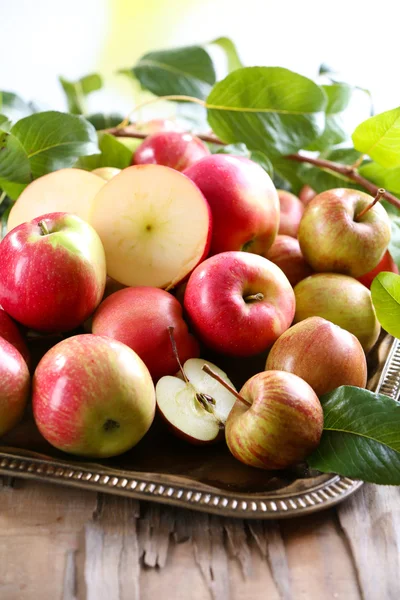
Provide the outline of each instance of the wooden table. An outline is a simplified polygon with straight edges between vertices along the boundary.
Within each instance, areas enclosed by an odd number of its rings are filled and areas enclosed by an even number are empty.
[[[0,600],[7,600],[254,600],[322,600],[331,599],[400,600],[400,489],[365,485],[351,498],[334,509],[297,519],[277,521],[248,521],[228,519],[110,496],[21,480],[3,478],[0,483]]]

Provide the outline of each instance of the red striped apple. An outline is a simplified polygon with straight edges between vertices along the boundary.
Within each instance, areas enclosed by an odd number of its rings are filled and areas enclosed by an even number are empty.
[[[300,281],[313,273],[313,271],[303,257],[298,240],[293,237],[286,235],[278,235],[271,247],[266,254],[266,258],[278,266],[284,273],[287,277],[291,285],[294,286]]]
[[[280,204],[280,220],[278,233],[281,235],[287,235],[296,238],[298,233],[299,226],[304,210],[304,206],[297,196],[285,190],[277,190]]]
[[[207,199],[211,209],[213,220],[213,234],[211,244],[211,255],[232,250],[236,251],[241,250],[264,255],[272,244],[277,234],[279,223],[279,201],[277,191],[268,174],[257,164],[247,158],[220,154],[215,154],[201,160],[185,171],[186,175],[197,185]]]
[[[118,455],[135,446],[151,426],[155,411],[155,391],[148,369],[136,353],[120,342],[104,337],[87,334],[68,338],[54,346],[41,360],[35,372],[33,382],[33,411],[35,420],[40,432],[50,444],[63,451],[83,456],[103,458]]]
[[[304,379],[313,389],[318,397],[343,385],[349,385],[364,388],[367,381],[367,365],[365,356],[362,346],[356,337],[344,329],[320,317],[310,317],[294,325],[281,335],[270,350],[266,364],[266,370],[277,370],[290,372]]]
[[[30,377],[27,365],[23,357],[13,345],[4,339],[0,337],[0,437],[12,429],[22,418],[28,398],[30,385]]]
[[[0,338],[3,338],[15,347],[20,353],[26,362],[29,368],[30,362],[30,353],[25,340],[17,325],[0,306]]]
[[[388,249],[382,259],[375,268],[370,271],[357,279],[370,290],[372,282],[377,275],[381,272],[391,272],[399,274],[399,270],[391,255]]]
[[[199,338],[208,346],[215,351],[235,356],[249,356],[260,353],[270,347],[281,334],[289,327],[293,319],[295,308],[295,303],[293,290],[288,280],[282,271],[270,261],[258,255],[242,252],[225,252],[209,258],[196,268],[189,279],[184,296],[184,307]]]
[[[268,470],[283,469],[302,461],[318,446],[323,431],[323,411],[318,398],[310,386],[299,377],[291,373],[280,371],[268,371],[254,375],[241,389],[240,394],[247,403],[237,400],[228,417],[226,424],[226,439],[229,449],[236,458],[247,465]]]
[[[163,165],[175,169],[179,171],[183,171],[204,157],[210,155],[210,152],[205,144],[197,137],[189,133],[169,131],[163,131],[150,136],[145,139],[136,150],[133,157],[132,164],[154,164]]]

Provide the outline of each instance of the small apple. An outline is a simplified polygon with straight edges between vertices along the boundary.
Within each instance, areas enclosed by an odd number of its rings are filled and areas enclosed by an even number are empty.
[[[0,338],[3,338],[15,347],[20,353],[26,362],[29,368],[30,364],[30,353],[25,340],[18,327],[16,324],[0,306]]]
[[[308,383],[292,373],[280,371],[268,371],[257,374],[247,381],[241,390],[240,395],[247,403],[237,400],[228,417],[226,424],[226,441],[231,452],[235,457],[246,465],[269,470],[283,469],[302,461],[317,448],[322,434],[323,426],[323,411],[317,396]]]
[[[365,352],[369,351],[374,345],[378,338],[381,329],[372,303],[370,291],[354,278],[344,275],[325,273],[318,273],[303,280],[295,286],[294,291],[296,299],[296,310],[294,321],[296,323],[313,316],[319,316],[345,329],[357,337]],[[331,360],[328,354],[327,360]]]
[[[80,169],[70,168],[65,168],[45,175],[31,182],[23,191],[11,209],[7,224],[8,231],[23,223],[30,221],[45,214],[57,212],[63,212],[75,214],[87,221],[93,199],[105,184],[105,180],[91,172]]]
[[[104,292],[106,274],[104,250],[97,234],[90,225],[75,215],[64,213],[51,213],[19,226],[7,234],[0,244],[0,303],[6,312],[17,321],[28,327],[45,333],[69,331],[82,324],[96,308],[100,302]]]
[[[179,171],[183,171],[204,157],[210,155],[210,152],[205,144],[197,137],[189,133],[170,131],[163,131],[147,137],[136,150],[133,157],[132,164],[154,164],[163,165]]]
[[[277,190],[280,204],[280,221],[278,234],[283,235],[287,235],[296,238],[298,233],[299,226],[304,210],[304,206],[297,196],[285,190]]]
[[[213,364],[202,359],[194,358],[186,361],[183,366],[181,377],[166,376],[161,378],[156,385],[156,397],[158,409],[174,434],[193,444],[203,444],[217,441],[221,436],[229,413],[236,400],[234,395],[203,370],[205,364],[215,373],[226,382],[230,388],[234,388],[227,375],[220,369]]]
[[[184,172],[200,189],[209,203],[213,219],[213,231],[210,254],[216,254],[227,251],[235,251],[244,250],[252,253],[264,255],[272,244],[278,231],[279,223],[279,198],[273,182],[267,173],[257,164],[249,159],[243,157],[220,154],[215,154],[199,161]]]
[[[12,429],[22,418],[28,399],[30,384],[30,377],[27,365],[23,357],[14,346],[0,336],[0,437]]]
[[[294,317],[295,303],[293,290],[283,272],[274,264],[261,256],[249,253],[232,251],[219,254],[208,259],[198,266],[189,278],[184,297],[184,307],[199,338],[208,346],[215,351],[235,356],[249,356],[260,353],[268,348],[290,325]]]
[[[92,327],[92,333],[109,337],[124,343],[135,351],[145,363],[155,381],[166,375],[172,375],[176,373],[178,366],[171,344],[168,332],[168,327],[173,327],[178,352],[182,361],[199,356],[199,346],[196,340],[189,332],[186,324],[182,316],[182,307],[178,300],[169,293],[161,289],[149,287],[137,287],[120,290],[116,292],[103,301],[93,316]]]
[[[303,257],[298,240],[287,235],[278,235],[271,247],[266,254],[266,258],[278,266],[284,273],[293,287],[300,281],[313,273],[313,271]]]
[[[206,200],[196,185],[181,173],[168,167],[157,165],[138,165],[127,167],[107,183],[94,200],[89,221],[101,238],[105,249],[107,264],[107,274],[118,282],[127,286],[151,286],[170,289],[186,278],[199,262],[207,256],[211,238],[211,213]]]
[[[382,259],[374,269],[362,276],[357,278],[357,279],[370,290],[372,282],[377,275],[381,272],[391,272],[399,274],[399,270],[391,255],[388,249]]]
[[[367,365],[365,355],[361,344],[354,335],[338,326],[320,317],[310,317],[294,325],[281,335],[271,349],[266,364],[266,370],[274,370],[287,371],[300,377],[308,383],[319,397],[343,385],[349,385],[364,388],[367,381]]]
[[[121,172],[121,169],[114,167],[100,167],[95,169],[91,172],[99,177],[100,177],[106,181],[108,181]]]
[[[67,338],[52,348],[41,360],[35,372],[33,382],[33,411],[35,420],[40,432],[50,444],[63,451],[88,457],[106,458],[120,454],[135,446],[151,426],[155,411],[155,393],[153,383],[147,368],[137,354],[120,342],[104,337],[87,334]]]
[[[306,207],[309,203],[317,194],[309,185],[304,185],[301,189],[299,193],[299,198],[300,200]]]
[[[338,188],[326,191],[315,197],[307,207],[301,220],[298,237],[302,252],[306,260],[316,272],[336,272],[358,277],[375,268],[382,258],[390,241],[391,233],[391,227],[388,215],[384,208],[379,203],[373,206],[358,219],[358,215],[373,203],[373,198],[367,194],[353,189]]]

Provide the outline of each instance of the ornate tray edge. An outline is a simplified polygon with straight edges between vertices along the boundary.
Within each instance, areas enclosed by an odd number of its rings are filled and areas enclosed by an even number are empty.
[[[0,475],[25,478],[54,483],[89,490],[162,503],[225,516],[241,518],[261,518],[265,519],[286,518],[309,513],[333,506],[349,496],[362,486],[363,482],[335,475],[312,490],[299,493],[285,494],[283,498],[276,497],[272,499],[268,494],[262,495],[241,494],[232,492],[218,493],[211,491],[200,491],[189,485],[165,484],[155,483],[143,474],[137,477],[133,471],[130,477],[112,475],[112,472],[82,464],[72,467],[61,461],[51,460],[21,455],[14,455],[0,450]],[[393,343],[375,391],[384,393],[396,399],[400,392],[400,342],[396,338]]]

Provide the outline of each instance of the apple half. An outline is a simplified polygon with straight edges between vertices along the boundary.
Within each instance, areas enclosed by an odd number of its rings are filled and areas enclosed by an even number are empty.
[[[108,182],[97,195],[93,203],[89,221],[98,233],[105,249],[108,275],[120,283],[129,286],[149,286],[168,289],[172,288],[187,276],[208,253],[211,237],[211,213],[207,202],[198,187],[186,176],[170,168],[159,165],[137,165],[126,168]]]
[[[193,358],[186,361],[183,367],[184,376],[180,373],[176,376],[163,376],[156,385],[156,399],[158,408],[160,412],[172,431],[178,436],[193,444],[207,444],[218,440],[222,435],[227,418],[236,400],[235,396],[202,369],[205,364],[232,388],[235,389],[228,377],[223,371],[213,364],[203,359]]]

